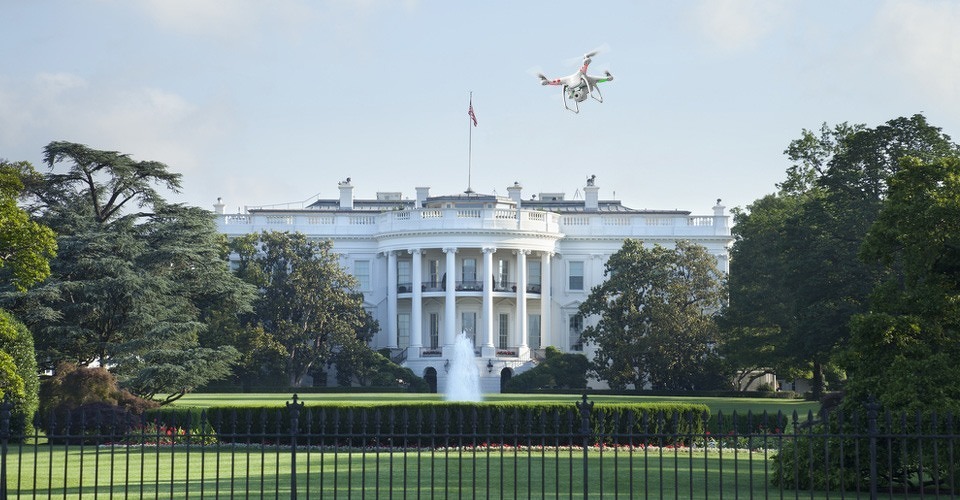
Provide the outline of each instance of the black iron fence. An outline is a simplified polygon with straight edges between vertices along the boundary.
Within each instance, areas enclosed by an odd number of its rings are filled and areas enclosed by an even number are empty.
[[[520,405],[457,404],[407,408],[304,406],[295,395],[284,407],[254,410],[165,411],[133,416],[107,408],[38,418],[29,434],[11,427],[11,404],[0,405],[0,489],[1,498],[687,498],[926,498],[956,498],[960,489],[957,419],[952,415],[891,415],[870,404],[861,415],[703,415],[612,410],[583,398],[579,403],[529,413]]]

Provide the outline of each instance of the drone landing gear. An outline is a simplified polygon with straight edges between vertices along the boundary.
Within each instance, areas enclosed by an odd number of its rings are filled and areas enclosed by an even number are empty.
[[[588,95],[595,100],[602,103],[603,101],[602,95],[598,86],[589,84],[589,81],[584,80],[581,84],[575,87],[563,86],[562,95],[565,109],[579,114],[579,102],[585,101]],[[572,101],[574,105],[573,109],[569,106],[568,101]]]
[[[562,93],[563,101],[565,109],[573,112],[579,114],[579,100],[574,98],[570,98],[569,100],[573,102],[575,106],[574,108],[569,107],[568,103],[568,96],[567,87],[565,86]]]

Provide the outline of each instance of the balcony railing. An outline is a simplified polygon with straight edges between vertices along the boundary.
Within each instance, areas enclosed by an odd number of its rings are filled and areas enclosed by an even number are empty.
[[[456,291],[482,291],[484,287],[484,282],[475,280],[469,280],[465,281],[456,281]],[[498,292],[515,293],[518,285],[514,282],[508,282],[496,281],[493,285],[492,292]],[[446,289],[444,281],[439,283],[421,283],[421,292],[434,292],[443,291]],[[413,283],[404,283],[398,283],[396,291],[400,294],[413,293]],[[526,287],[526,292],[532,294],[541,294],[541,284],[528,284]]]
[[[220,231],[228,234],[255,232],[262,230],[284,230],[331,236],[346,235],[367,235],[413,231],[453,231],[490,229],[497,230],[510,229],[571,235],[591,234],[596,235],[640,236],[653,235],[693,236],[729,235],[729,216],[691,215],[683,213],[649,213],[627,214],[620,213],[560,214],[535,210],[471,209],[418,209],[373,213],[327,213],[302,210],[219,215],[218,222]]]

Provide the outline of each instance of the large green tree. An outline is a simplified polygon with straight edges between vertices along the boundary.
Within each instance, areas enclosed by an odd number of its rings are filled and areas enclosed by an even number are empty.
[[[56,255],[56,239],[52,230],[32,219],[29,214],[17,204],[25,186],[21,180],[21,174],[35,174],[32,166],[27,162],[11,163],[0,159],[0,274],[0,280],[13,286],[16,290],[23,291],[30,286],[43,280],[50,274],[49,259]]]
[[[23,175],[30,210],[58,234],[59,254],[51,263],[51,279],[23,294],[7,295],[8,302],[35,333],[39,356],[50,369],[63,360],[88,365],[96,361],[111,368],[130,389],[149,398],[165,392],[171,401],[212,377],[219,377],[239,354],[230,346],[200,347],[197,339],[206,328],[206,315],[216,308],[240,313],[248,309],[253,290],[230,272],[225,256],[225,242],[216,230],[211,213],[197,208],[167,203],[161,190],[178,191],[181,177],[159,162],[135,160],[117,152],[95,150],[83,145],[65,142],[52,142],[44,149],[44,159],[51,172],[41,175]]]
[[[56,255],[56,239],[51,229],[36,222],[17,204],[24,187],[20,174],[36,174],[31,164],[25,162],[9,163],[0,159],[0,290],[8,287],[20,293],[48,277],[50,273],[49,259]],[[38,407],[39,377],[32,334],[23,324],[7,311],[0,309],[0,397],[8,398],[14,403],[12,429],[27,436],[32,429],[32,417]]]
[[[931,411],[960,413],[960,305],[960,158],[946,158],[929,162],[909,158],[901,162],[899,170],[889,181],[887,198],[862,247],[862,255],[866,260],[879,263],[887,272],[883,281],[872,293],[869,310],[854,317],[850,347],[845,358],[850,377],[848,392],[850,404],[858,404],[875,395],[886,409],[911,412]]]
[[[735,329],[742,345],[756,347],[758,357],[781,369],[812,369],[815,395],[824,392],[824,372],[849,343],[851,317],[866,310],[867,297],[885,273],[879,265],[858,259],[859,248],[886,197],[888,179],[897,172],[901,158],[912,156],[926,160],[958,155],[958,147],[938,128],[930,125],[921,114],[906,118],[897,118],[874,128],[857,125],[824,126],[818,134],[805,130],[801,138],[791,143],[785,153],[794,162],[774,199],[755,203],[749,212],[738,214],[731,263],[731,290],[728,329]]]
[[[791,375],[800,376],[796,361],[786,347],[786,334],[795,329],[794,299],[786,278],[789,271],[788,261],[784,257],[787,227],[786,221],[795,216],[802,204],[803,196],[782,195],[769,195],[757,200],[744,210],[734,209],[734,244],[731,250],[730,271],[728,282],[730,301],[719,321],[726,341],[721,345],[720,351],[727,363],[737,370],[737,387],[747,387],[753,379],[769,373],[784,377]]]
[[[354,348],[359,338],[364,342],[380,328],[363,307],[363,296],[356,292],[357,280],[343,269],[329,242],[311,240],[299,233],[264,232],[238,237],[231,241],[231,247],[239,258],[237,272],[241,278],[257,287],[259,292],[254,302],[254,311],[246,320],[252,331],[259,333],[256,342],[271,348],[280,358],[288,382],[295,387],[316,366],[333,361],[337,348]],[[256,373],[261,367],[247,366],[249,372]]]
[[[725,278],[717,266],[716,260],[704,247],[680,240],[673,249],[657,245],[647,249],[639,240],[627,239],[620,250],[611,256],[605,267],[606,281],[594,287],[578,312],[585,317],[598,316],[598,322],[584,329],[583,339],[596,345],[596,353],[591,365],[591,371],[615,388],[642,388],[648,384],[655,389],[686,389],[703,388],[704,381],[711,379],[703,370],[710,365],[706,360],[716,355],[710,347],[718,340],[714,317],[721,309],[725,295]]]

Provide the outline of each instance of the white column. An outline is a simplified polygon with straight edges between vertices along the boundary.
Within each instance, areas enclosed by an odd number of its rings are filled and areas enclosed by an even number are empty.
[[[526,256],[530,250],[517,250],[517,286],[516,305],[518,345],[521,351],[528,346],[527,334],[526,301],[527,292],[526,287],[527,275]]]
[[[398,347],[397,306],[398,297],[397,282],[397,256],[395,251],[387,251],[387,264],[388,268],[387,275],[387,333],[388,337],[387,342],[387,348],[394,349]]]
[[[443,346],[453,346],[456,334],[456,313],[455,272],[456,274],[455,260],[456,248],[444,248],[443,250],[446,256],[445,303],[445,311],[443,341]]]
[[[412,299],[410,321],[410,347],[408,351],[408,358],[418,358],[423,344],[422,311],[422,249],[412,249],[407,251],[412,255]]]
[[[483,256],[482,276],[483,286],[482,305],[484,342],[483,344],[482,355],[486,357],[494,355],[494,317],[493,310],[492,293],[494,285],[493,278],[493,254],[497,248],[488,247],[482,248]]]
[[[552,312],[551,303],[551,279],[552,275],[551,266],[552,254],[549,252],[541,252],[541,259],[541,321],[541,344],[543,348],[549,345],[554,345],[551,334],[550,321]]]

